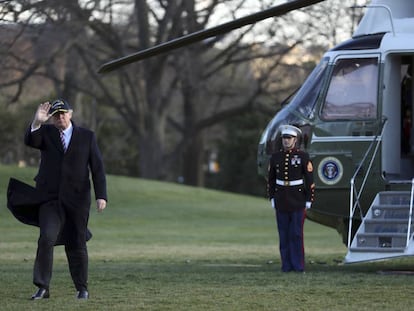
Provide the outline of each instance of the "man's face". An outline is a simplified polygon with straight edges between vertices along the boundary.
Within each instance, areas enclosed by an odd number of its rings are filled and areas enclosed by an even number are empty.
[[[67,111],[69,112],[59,112],[55,113],[52,117],[53,122],[55,126],[56,127],[61,130],[64,130],[69,127],[71,120],[70,122],[72,115],[72,111]]]
[[[297,138],[293,136],[284,135],[283,137],[282,135],[282,141],[283,147],[285,150],[289,150],[294,148]]]

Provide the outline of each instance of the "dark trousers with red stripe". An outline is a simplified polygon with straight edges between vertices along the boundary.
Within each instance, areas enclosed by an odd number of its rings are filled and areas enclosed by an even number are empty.
[[[303,229],[305,217],[305,209],[292,212],[287,212],[276,210],[276,219],[279,235],[279,246],[283,272],[295,271],[300,272],[304,271],[304,252]]]

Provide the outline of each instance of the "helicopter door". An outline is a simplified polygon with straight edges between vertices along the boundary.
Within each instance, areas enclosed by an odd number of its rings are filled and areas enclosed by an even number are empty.
[[[390,55],[386,59],[384,69],[384,84],[385,86],[383,94],[383,114],[387,119],[387,123],[383,134],[382,153],[382,170],[386,178],[391,179],[396,179],[400,178],[401,141],[399,138],[401,137],[401,110],[400,112],[401,84],[401,58],[399,57]]]
[[[413,102],[413,82],[411,76],[411,68],[414,62],[414,56],[400,55],[393,54],[387,56],[384,68],[384,76],[383,109],[383,115],[387,118],[387,122],[383,137],[382,152],[382,168],[385,176],[389,179],[411,179],[414,175],[414,149],[412,129],[412,112],[414,107]]]
[[[319,114],[320,122],[315,128],[312,140],[312,151],[315,155],[314,163],[317,164],[321,185],[340,187],[347,187],[355,169],[360,163],[374,138],[380,123],[378,101],[379,69],[380,54],[375,53],[367,55],[338,55],[332,67],[332,71],[324,100],[322,102]],[[338,168],[336,178],[331,178],[325,173],[326,161],[333,158]],[[341,174],[348,174],[343,179]]]

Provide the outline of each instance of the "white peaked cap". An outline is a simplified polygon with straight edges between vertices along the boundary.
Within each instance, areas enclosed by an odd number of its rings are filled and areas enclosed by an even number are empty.
[[[288,135],[296,137],[302,133],[300,129],[294,126],[290,125],[282,125],[279,130],[280,130],[282,136],[283,135]]]

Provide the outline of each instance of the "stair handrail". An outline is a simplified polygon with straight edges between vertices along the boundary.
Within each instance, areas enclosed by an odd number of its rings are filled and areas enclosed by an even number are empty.
[[[387,118],[383,116],[381,124],[376,134],[368,148],[362,160],[355,171],[353,176],[350,181],[350,187],[351,185],[350,194],[349,219],[348,230],[348,240],[347,245],[350,249],[351,242],[351,238],[353,218],[357,206],[360,213],[361,220],[363,217],[360,205],[360,198],[364,189],[366,182],[372,167],[373,163],[378,151],[380,143],[382,139]],[[357,190],[355,184],[355,180],[363,165],[366,161],[370,152],[375,144],[375,149],[373,153],[359,190]],[[354,203],[354,194],[357,196]]]
[[[412,178],[411,183],[410,203],[409,216],[408,221],[406,247],[408,247],[410,239],[411,239],[414,233],[412,234],[410,234],[411,228],[412,215],[413,207],[414,189],[414,178]]]

